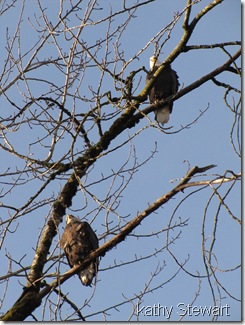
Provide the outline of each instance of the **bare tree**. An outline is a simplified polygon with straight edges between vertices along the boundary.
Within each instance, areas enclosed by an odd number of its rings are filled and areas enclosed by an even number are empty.
[[[177,170],[171,187],[163,186],[163,192],[152,200],[152,188],[147,182],[146,174],[156,172],[149,167],[157,158],[159,149],[155,140],[148,146],[146,139],[152,133],[172,136],[192,131],[193,125],[206,114],[209,104],[203,95],[203,105],[192,119],[180,126],[163,128],[150,118],[157,105],[150,105],[146,98],[155,81],[144,84],[148,67],[143,66],[150,50],[158,57],[169,43],[172,47],[155,76],[158,77],[165,65],[205,50],[211,55],[220,51],[220,62],[186,86],[180,76],[181,89],[171,99],[176,103],[209,82],[218,91],[223,90],[224,108],[232,114],[229,140],[233,151],[233,160],[239,162],[241,155],[240,127],[241,121],[240,65],[241,47],[240,40],[206,44],[190,44],[194,32],[205,17],[222,5],[223,0],[215,0],[208,3],[198,0],[190,0],[174,14],[170,22],[161,22],[162,27],[137,50],[134,45],[130,51],[125,40],[136,20],[141,19],[141,10],[148,10],[155,1],[117,1],[110,4],[97,0],[61,1],[51,6],[40,0],[29,2],[12,0],[11,4],[3,1],[0,8],[1,18],[6,27],[4,58],[1,69],[1,213],[0,217],[1,233],[1,319],[5,321],[30,319],[39,320],[79,320],[118,319],[117,311],[127,308],[128,321],[141,319],[142,304],[152,292],[156,294],[171,284],[179,286],[179,281],[188,282],[193,294],[184,297],[191,306],[208,292],[213,308],[221,308],[224,296],[239,303],[239,298],[225,276],[233,273],[236,278],[240,267],[240,258],[233,264],[222,260],[230,261],[234,251],[224,251],[224,255],[218,253],[224,244],[221,236],[223,224],[220,219],[225,216],[229,222],[224,224],[237,230],[231,237],[224,239],[239,251],[239,242],[232,240],[240,237],[240,211],[235,209],[231,198],[240,196],[240,171],[231,169],[216,172],[212,159],[199,166],[191,166],[187,161],[187,172],[182,174]],[[89,221],[100,240],[100,247],[88,256],[80,268],[84,267],[97,256],[101,258],[99,273],[92,289],[83,287],[74,275],[79,267],[70,269],[59,244],[63,229],[63,217],[67,212]],[[133,273],[143,272],[145,283],[142,288],[134,277],[135,287],[125,293],[119,292],[122,301],[115,300],[111,293],[122,290],[112,282],[113,272],[123,282]],[[181,209],[187,204],[190,208],[198,198],[202,207],[197,230],[188,217],[182,217]],[[196,230],[200,235],[197,257],[192,258],[181,242],[186,233],[190,236]],[[186,308],[178,317],[185,320],[189,313]],[[220,313],[212,312],[209,319],[218,319]],[[138,154],[143,142],[144,154]],[[151,271],[144,266],[152,263]],[[178,28],[178,38],[172,36]],[[144,219],[145,229],[139,227]],[[165,174],[166,183],[172,180]],[[156,173],[163,173],[160,166]],[[105,299],[108,289],[111,295]]]

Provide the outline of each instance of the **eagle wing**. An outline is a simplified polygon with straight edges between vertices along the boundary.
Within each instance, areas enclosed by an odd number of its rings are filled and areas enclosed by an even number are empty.
[[[81,264],[83,261],[91,252],[99,247],[98,243],[98,239],[96,235],[90,225],[86,222],[75,221],[66,225],[65,229],[60,242],[60,246],[64,249],[70,267]],[[78,274],[83,284],[87,286],[91,284],[93,278],[96,274],[98,270],[98,257],[96,260],[91,262],[85,269],[81,270]]]
[[[170,96],[174,95],[178,90],[179,85],[177,73],[170,67],[172,66],[166,66],[161,73],[157,78],[150,92],[149,97],[151,103],[155,103],[156,101],[160,101],[165,99]],[[147,74],[146,79],[146,84],[152,79],[155,73],[159,67],[154,67],[154,69]]]
[[[149,94],[149,98],[151,103],[155,103],[160,102],[173,95],[178,91],[179,84],[178,80],[178,76],[176,72],[172,69],[170,65],[164,68],[161,73],[157,78]],[[165,104],[157,110],[155,112],[155,117],[158,122],[163,124],[168,122],[169,118],[169,114],[172,113],[173,102],[169,102]],[[148,73],[146,77],[146,84],[152,79],[159,66],[153,68],[153,70]]]

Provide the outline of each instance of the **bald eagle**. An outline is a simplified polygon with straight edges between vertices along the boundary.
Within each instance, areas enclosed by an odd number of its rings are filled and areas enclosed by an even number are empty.
[[[91,227],[87,222],[83,222],[78,218],[71,215],[67,215],[66,220],[66,227],[62,236],[60,243],[61,248],[64,250],[70,267],[81,264],[85,258],[89,255],[91,251],[95,250],[99,247],[98,243],[98,239],[95,233]],[[91,262],[86,268],[82,270],[77,273],[83,285],[90,286],[92,282],[93,278],[98,272],[98,263],[99,265],[98,258],[96,260]]]
[[[158,77],[150,91],[149,96],[150,102],[153,104],[159,103],[162,101],[175,94],[178,90],[179,85],[177,73],[173,70],[170,65],[164,67],[161,73]],[[161,107],[154,111],[155,115],[155,120],[159,123],[163,124],[168,122],[171,114],[173,106],[173,102],[169,101]],[[160,66],[161,62],[157,60],[158,59],[154,56],[150,58],[150,71],[146,77],[146,84],[152,79],[155,73]]]

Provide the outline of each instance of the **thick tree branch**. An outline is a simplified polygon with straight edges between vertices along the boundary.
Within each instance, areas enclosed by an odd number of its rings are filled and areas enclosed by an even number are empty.
[[[241,56],[241,49],[239,49],[233,56],[222,65],[219,67],[213,70],[207,74],[191,84],[182,89],[177,93],[175,95],[168,98],[167,97],[166,102],[170,100],[174,101],[182,97],[188,93],[199,87],[205,83],[210,80],[213,80],[214,77],[229,69],[231,64],[237,59]],[[136,113],[132,119],[132,123],[133,125],[139,122],[139,120],[143,118],[146,115],[158,108],[158,104],[152,104],[144,109],[140,112]],[[145,88],[148,92],[148,83]],[[162,105],[165,101],[164,101],[159,105]]]
[[[207,6],[200,12],[197,15],[189,25],[188,22],[190,14],[191,6],[191,1],[188,0],[188,2],[186,14],[183,26],[183,31],[184,29],[183,35],[180,41],[173,51],[172,51],[155,73],[153,78],[148,82],[146,86],[141,92],[138,97],[139,98],[139,102],[137,101],[135,104],[137,108],[140,101],[141,102],[144,101],[149,93],[150,90],[153,86],[157,78],[161,73],[165,67],[167,65],[172,63],[181,53],[186,51],[185,50],[186,46],[198,21],[214,7],[224,1],[222,0],[216,0],[211,3]]]
[[[63,283],[72,276],[77,273],[78,270],[86,267],[91,261],[100,256],[104,256],[106,252],[110,250],[125,239],[140,223],[177,194],[182,191],[184,187],[190,180],[193,176],[199,173],[202,173],[210,169],[215,167],[215,165],[210,165],[200,168],[195,165],[185,176],[177,186],[159,198],[152,204],[146,208],[143,212],[139,214],[132,220],[114,237],[88,256],[81,265],[74,267],[61,276],[58,276],[57,280],[46,286],[38,293],[35,286],[24,288],[24,292],[14,305],[2,318],[3,321],[22,321],[36,309],[40,305],[43,298],[58,286]]]
[[[72,198],[76,195],[78,183],[78,179],[84,176],[88,168],[95,162],[97,158],[103,151],[107,149],[112,140],[116,138],[121,133],[126,129],[135,125],[143,117],[142,113],[137,113],[134,117],[133,115],[134,111],[139,108],[140,102],[136,101],[133,105],[129,105],[129,107],[111,126],[108,131],[106,131],[97,144],[87,149],[87,150],[83,156],[78,158],[75,162],[75,173],[73,173],[55,203],[53,213],[46,227],[33,261],[31,270],[28,278],[29,284],[36,283],[37,279],[41,278],[43,267],[54,236],[56,235],[58,226],[61,221],[66,209],[71,206]],[[224,64],[185,88],[178,92],[171,100],[175,100],[181,97],[227,69],[241,54],[241,50],[240,50]],[[151,106],[143,110],[143,114],[147,114],[155,109],[155,107]],[[147,85],[142,93],[149,90],[149,86]]]
[[[81,266],[77,266],[61,276],[57,275],[57,280],[47,285],[42,283],[44,267],[46,264],[52,242],[57,233],[58,227],[77,192],[80,179],[84,177],[90,168],[117,137],[126,130],[133,127],[148,114],[157,108],[157,105],[151,105],[139,112],[140,106],[146,99],[154,83],[166,65],[174,61],[182,52],[186,52],[195,48],[195,46],[186,46],[199,20],[223,0],[215,0],[198,13],[194,19],[190,22],[191,7],[198,1],[187,0],[187,4],[183,26],[183,34],[179,43],[166,59],[156,73],[154,78],[145,86],[138,96],[133,97],[134,91],[133,83],[135,74],[143,68],[133,72],[124,80],[110,70],[110,62],[106,60],[102,64],[93,47],[88,46],[77,36],[65,24],[64,18],[73,10],[78,8],[80,1],[62,16],[60,11],[60,20],[55,27],[50,29],[46,36],[46,30],[30,57],[4,89],[0,87],[3,94],[19,80],[24,80],[28,86],[27,73],[44,63],[35,63],[37,56],[58,26],[63,24],[66,28],[66,33],[70,32],[75,41],[72,46],[72,50],[68,57],[60,51],[58,61],[63,59],[65,67],[67,63],[64,94],[58,86],[56,91],[51,91],[41,97],[36,97],[29,93],[25,102],[32,99],[13,119],[12,127],[16,126],[15,119],[23,115],[25,111],[34,103],[41,107],[37,101],[44,100],[58,106],[61,114],[67,115],[66,121],[70,119],[77,127],[76,131],[82,135],[87,148],[84,154],[67,164],[60,162],[49,163],[50,159],[42,161],[30,158],[32,155],[16,155],[21,159],[46,169],[47,174],[53,172],[44,186],[58,176],[70,172],[68,180],[55,201],[50,219],[45,227],[38,245],[30,270],[26,287],[20,297],[9,311],[3,316],[2,320],[23,320],[31,314],[41,303],[42,299],[77,272],[78,268],[83,268],[95,258],[104,255],[127,237],[141,222],[173,197],[188,187],[206,185],[202,182],[189,182],[195,174],[204,172],[209,169],[214,167],[214,165],[207,166],[202,168],[196,167],[189,171],[182,181],[170,191],[162,196],[122,228],[119,233],[87,257]],[[106,132],[99,131],[99,141],[93,145],[88,136],[84,118],[81,124],[64,105],[59,103],[60,97],[62,104],[66,102],[66,96],[72,97],[67,90],[78,77],[75,63],[81,53],[77,56],[77,44],[81,45],[82,50],[103,73],[107,73],[114,79],[125,85],[126,89],[121,89],[123,95],[115,100],[108,95],[109,100],[106,105],[113,102],[120,105],[126,101],[125,107],[120,117],[113,122]],[[241,49],[224,64],[180,91],[170,99],[174,101],[202,85],[224,71],[231,69],[231,65],[241,54]],[[149,0],[129,8],[124,7],[122,11],[117,12],[97,21],[96,23],[88,22],[88,25],[101,23],[123,12],[129,11],[135,7],[141,6],[155,0]],[[104,104],[98,104],[88,112],[86,117]],[[61,93],[63,94],[56,100],[46,96]],[[55,120],[51,114],[52,119],[45,124],[45,131]],[[14,155],[14,152],[3,146],[4,150]],[[79,35],[86,23],[81,19],[84,23],[79,28]],[[93,96],[99,100],[99,91]],[[224,45],[239,45],[231,42]],[[74,62],[74,77],[71,67]],[[13,102],[9,101],[15,108],[19,109]],[[120,59],[116,59],[114,63],[120,63]],[[60,128],[59,122],[55,132]],[[212,47],[220,47],[218,43]],[[42,111],[49,114],[47,109]],[[26,118],[25,123],[31,122]],[[84,64],[88,63],[85,57]],[[20,56],[21,61],[25,56]],[[57,41],[57,49],[60,49]],[[205,49],[205,45],[199,45]],[[78,108],[74,105],[74,111]],[[105,38],[101,43],[108,40]],[[61,64],[59,68],[63,71]],[[40,194],[41,189],[36,196]],[[28,201],[27,206],[31,203]]]

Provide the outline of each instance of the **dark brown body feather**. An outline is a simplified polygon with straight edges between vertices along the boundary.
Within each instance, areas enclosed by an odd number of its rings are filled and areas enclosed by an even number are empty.
[[[149,94],[149,98],[151,103],[156,103],[160,102],[173,95],[178,91],[179,84],[178,80],[178,76],[176,72],[172,69],[170,65],[165,67],[161,73],[157,78]],[[146,83],[148,83],[152,78],[159,67],[160,66],[154,66],[153,70],[149,72],[149,73],[146,78]],[[169,102],[164,105],[164,106],[160,108],[167,107],[169,111],[169,113],[172,113],[173,103],[174,102]],[[160,110],[156,110],[158,111],[155,111],[156,118],[157,120],[157,112]]]
[[[82,222],[78,219],[74,217],[74,219],[67,224],[61,239],[60,244],[64,250],[70,267],[81,264],[91,251],[95,250],[99,247],[98,243],[98,239],[91,227],[87,222]],[[87,286],[91,284],[93,278],[96,274],[98,270],[98,258],[96,261],[92,261],[86,268],[78,273],[83,285]]]

